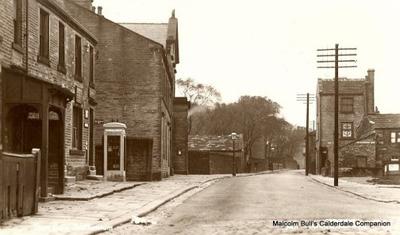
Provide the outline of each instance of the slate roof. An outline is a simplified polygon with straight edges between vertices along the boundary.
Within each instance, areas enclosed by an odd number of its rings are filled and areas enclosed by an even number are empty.
[[[375,129],[395,128],[400,128],[400,114],[374,114],[372,115],[368,115],[368,118],[373,125]]]
[[[363,93],[365,89],[365,85],[366,81],[365,79],[355,79],[339,78],[339,92],[340,94]],[[319,79],[318,82],[318,88],[319,92],[324,94],[329,93],[334,93],[334,80],[332,79]]]
[[[189,137],[188,144],[189,152],[190,150],[199,151],[232,151],[232,140],[230,136],[228,135],[221,136],[203,135],[190,135]],[[238,140],[235,140],[235,150],[241,150],[243,147],[243,135],[240,134]]]
[[[165,47],[166,49],[166,45],[168,33],[168,24],[166,23],[120,23],[120,25],[132,31],[142,35],[154,41],[159,43]]]

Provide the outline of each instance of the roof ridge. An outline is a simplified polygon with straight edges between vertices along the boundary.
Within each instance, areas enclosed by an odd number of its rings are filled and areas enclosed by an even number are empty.
[[[115,22],[118,24],[147,24],[162,25],[168,25],[168,23],[164,22]]]

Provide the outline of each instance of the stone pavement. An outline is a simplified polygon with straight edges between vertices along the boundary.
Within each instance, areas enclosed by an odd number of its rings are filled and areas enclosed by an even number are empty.
[[[359,196],[363,198],[380,202],[391,203],[395,203],[400,204],[400,185],[385,185],[369,184],[362,182],[355,182],[350,179],[345,178],[343,179],[339,178],[339,183],[337,189],[346,192]],[[320,175],[315,175],[309,174],[310,178],[325,185],[333,187],[334,179],[330,177],[324,177]]]
[[[33,216],[29,216],[20,218],[16,218],[6,222],[0,228],[0,234],[92,234],[109,229],[118,225],[129,222],[132,216],[142,217],[169,201],[178,196],[207,182],[232,176],[228,175],[176,175],[158,182],[148,182],[136,187],[130,188],[104,196],[85,201],[71,200],[57,200],[39,204],[39,213]],[[101,190],[101,184],[92,182],[97,189],[95,193],[91,193],[86,190],[71,189],[66,191],[67,195],[72,197],[80,194],[81,198],[87,198],[102,194],[108,190]],[[124,187],[131,187],[132,185],[117,184],[109,183],[109,185],[104,184],[105,188],[114,189]],[[240,174],[237,176],[246,176],[254,174]]]
[[[145,184],[145,182],[114,182],[110,181],[88,180],[78,181],[71,183],[67,183],[66,188],[64,194],[58,195],[52,195],[57,200],[80,200],[85,201],[110,195],[114,193],[129,189]]]

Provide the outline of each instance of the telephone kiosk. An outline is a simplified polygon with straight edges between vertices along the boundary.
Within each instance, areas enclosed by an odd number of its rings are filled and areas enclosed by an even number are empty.
[[[124,168],[125,156],[125,152],[126,130],[127,127],[124,123],[112,122],[103,125],[104,129],[104,180],[109,181],[126,181],[126,172]]]

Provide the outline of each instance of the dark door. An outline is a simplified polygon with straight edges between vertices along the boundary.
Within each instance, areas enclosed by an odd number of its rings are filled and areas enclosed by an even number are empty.
[[[209,164],[210,160],[209,157],[210,153],[207,151],[189,151],[189,156],[188,154],[189,160],[189,174],[210,174],[210,169]]]
[[[149,180],[151,172],[151,163],[152,141],[147,139],[131,139],[127,138],[127,146],[126,150],[127,150],[125,167],[126,171],[126,180]]]
[[[90,166],[94,166],[95,165],[94,160],[94,112],[92,108],[90,108],[89,120],[90,122],[89,142],[89,164]]]
[[[63,157],[64,153],[63,144],[64,135],[63,130],[63,122],[58,112],[50,111],[49,114],[49,145],[48,154],[48,176],[49,192],[52,193],[58,194],[62,193],[63,173]]]

